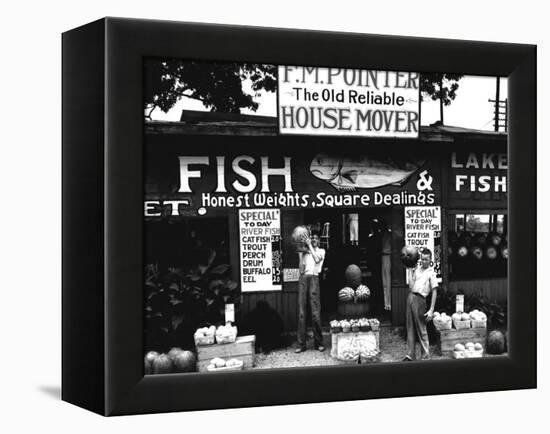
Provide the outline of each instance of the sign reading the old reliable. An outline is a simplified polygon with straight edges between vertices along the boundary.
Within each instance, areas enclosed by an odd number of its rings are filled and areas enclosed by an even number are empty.
[[[264,291],[281,290],[282,274],[282,252],[280,218],[280,209],[241,209],[239,213],[239,232],[241,279],[241,288],[243,292],[254,291]]]
[[[416,138],[419,133],[419,109],[420,99],[419,86],[420,74],[415,72],[379,71],[353,69],[292,66],[278,66],[279,133],[285,134],[329,135]]]

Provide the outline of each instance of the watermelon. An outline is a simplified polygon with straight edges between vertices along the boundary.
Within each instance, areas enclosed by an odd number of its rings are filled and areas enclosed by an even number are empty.
[[[347,284],[348,285],[353,289],[357,288],[361,283],[362,274],[361,270],[357,265],[353,264],[351,264],[346,268],[345,273],[345,280]]]
[[[370,291],[368,287],[364,285],[359,285],[355,292],[356,299],[361,302],[366,301],[370,295]]]
[[[349,302],[353,300],[355,293],[355,292],[352,288],[348,287],[345,287],[340,290],[338,294],[338,298],[340,302]]]
[[[497,330],[492,330],[489,334],[487,338],[487,343],[486,347],[487,351],[491,354],[501,354],[505,352],[506,348],[506,340],[505,336],[502,332]]]
[[[159,374],[170,373],[172,370],[172,362],[169,356],[165,353],[161,354],[154,360],[152,368],[153,368],[153,374]]]
[[[303,251],[307,250],[306,246],[301,239],[305,236],[310,236],[309,230],[304,226],[297,226],[293,231],[291,235],[292,241],[298,251]]]
[[[145,375],[154,373],[153,372],[153,364],[155,360],[159,355],[159,353],[155,351],[150,351],[145,355],[144,360]]]
[[[196,362],[196,358],[194,353],[190,351],[184,350],[186,351],[180,351],[173,359],[174,372],[191,372],[195,371]]]
[[[172,347],[168,353],[169,358],[173,361],[177,355],[178,354],[182,351],[182,349],[178,347]]]

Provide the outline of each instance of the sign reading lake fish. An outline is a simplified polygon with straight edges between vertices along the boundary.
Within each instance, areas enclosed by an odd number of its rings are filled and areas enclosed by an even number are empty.
[[[280,209],[248,209],[239,211],[239,230],[240,250],[241,288],[243,292],[252,291],[262,291],[281,290],[282,274],[282,259],[281,255],[282,249],[280,219]]]
[[[419,133],[419,114],[420,94],[419,87],[420,73],[414,72],[380,71],[353,69],[292,66],[278,66],[278,109],[279,133],[286,134],[327,135],[416,138]]]

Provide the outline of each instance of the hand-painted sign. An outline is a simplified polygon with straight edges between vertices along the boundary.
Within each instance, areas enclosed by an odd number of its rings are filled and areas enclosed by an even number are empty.
[[[280,219],[280,209],[246,209],[239,211],[240,268],[241,272],[241,288],[243,292],[252,291],[262,291],[281,290],[282,274],[282,260],[281,255],[282,249]]]
[[[425,248],[429,249],[432,254],[432,258],[433,266],[437,276],[440,277],[441,273],[441,250],[440,246],[441,226],[441,210],[439,206],[414,206],[410,207],[405,207],[404,213],[405,221],[405,245],[417,247],[421,250]]]
[[[164,161],[174,163],[165,170],[158,172],[158,181],[151,178],[147,185],[152,186],[158,185],[157,194],[146,194],[145,217],[174,217],[180,215],[204,215],[218,209],[267,208],[309,208],[415,206],[428,206],[437,204],[439,200],[439,168],[436,162],[414,154],[385,157],[375,153],[329,153],[323,152],[307,154],[303,152],[291,151],[280,156],[268,157],[253,153],[241,154],[228,152],[224,155],[188,155],[174,154],[164,157]],[[169,186],[170,192],[163,186]]]
[[[278,109],[279,131],[283,134],[333,135],[384,137],[418,137],[419,127],[419,88],[420,74],[415,72],[376,71],[370,70],[293,66],[278,66]]]

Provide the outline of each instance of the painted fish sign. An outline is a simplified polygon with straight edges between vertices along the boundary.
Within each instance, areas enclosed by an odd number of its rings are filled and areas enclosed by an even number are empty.
[[[302,208],[343,208],[438,205],[440,191],[438,163],[423,156],[405,155],[390,157],[352,152],[337,154],[322,152],[308,154],[297,148],[275,158],[251,152],[244,154],[228,152],[224,155],[185,155],[173,153],[162,160],[174,163],[159,175],[158,181],[151,177],[148,184],[155,193],[147,195],[144,208],[146,218],[176,218],[180,215],[206,215],[217,210],[264,208],[291,209]]]

